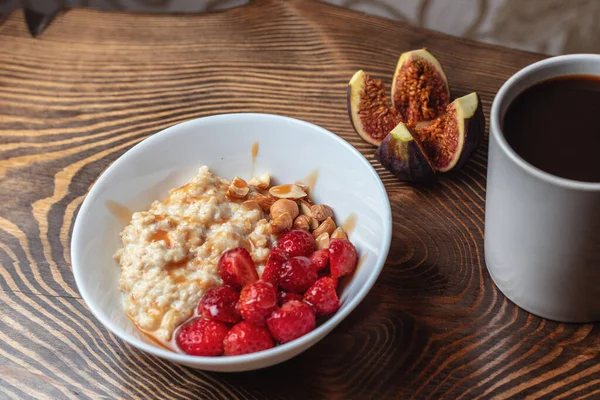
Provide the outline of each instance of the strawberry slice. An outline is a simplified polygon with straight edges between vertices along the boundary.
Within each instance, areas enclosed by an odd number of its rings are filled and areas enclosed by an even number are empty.
[[[198,314],[208,319],[231,324],[237,323],[241,318],[236,309],[236,307],[239,297],[239,292],[227,285],[223,285],[211,289],[205,293],[200,302],[198,308]]]
[[[207,320],[202,318],[195,318],[179,328],[176,337],[176,342],[179,348],[187,354],[198,356],[217,356],[223,354],[224,350],[224,346],[223,341],[228,333],[229,329],[225,324],[219,322]]]
[[[302,256],[293,257],[284,263],[279,270],[278,282],[281,289],[289,292],[302,294],[317,280],[318,275],[309,258]]]
[[[277,286],[278,276],[281,265],[289,259],[289,256],[281,249],[277,247],[273,247],[271,251],[261,277],[263,281],[272,283],[275,286]]]
[[[267,325],[273,337],[280,343],[286,343],[304,335],[314,329],[316,325],[316,318],[315,311],[307,304],[297,300],[290,300],[277,310],[273,312],[267,320]]]
[[[237,307],[238,311],[244,320],[251,322],[259,326],[264,326],[265,321],[270,314],[277,308],[277,294],[274,286],[268,282],[260,281],[248,284],[244,287],[241,292]]]
[[[303,297],[299,294],[282,291],[281,291],[279,292],[278,293],[278,303],[280,306],[287,302],[291,300],[297,300],[302,301]]]
[[[234,248],[223,253],[218,262],[218,271],[219,275],[225,284],[229,285],[238,290],[249,283],[255,282],[259,279],[257,271],[253,261],[248,251],[243,248]]]
[[[324,269],[328,266],[329,262],[329,253],[328,249],[321,249],[316,251],[309,257],[316,271],[318,272]]]
[[[309,288],[304,295],[304,301],[313,307],[318,315],[323,316],[331,314],[338,310],[340,307],[340,302],[336,292],[336,283],[334,279],[326,276],[317,280],[314,285]]]
[[[352,274],[356,268],[358,257],[355,247],[351,242],[345,239],[331,239],[329,245],[329,258],[331,275],[334,279],[339,277]]]
[[[277,243],[277,246],[287,253],[290,257],[301,256],[309,256],[315,251],[315,240],[312,234],[303,230],[295,229],[282,234]]]
[[[247,321],[243,321],[232,327],[223,342],[224,344],[224,355],[229,356],[246,354],[265,350],[274,347],[274,343],[269,332],[266,328],[259,327]]]

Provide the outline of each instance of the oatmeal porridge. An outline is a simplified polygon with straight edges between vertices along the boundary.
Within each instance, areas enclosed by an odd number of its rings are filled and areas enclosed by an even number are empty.
[[[237,192],[251,191],[256,189],[234,184],[213,174],[208,167],[204,166],[187,184],[171,191],[166,199],[154,202],[148,211],[136,212],[121,234],[122,246],[114,255],[121,268],[120,288],[124,296],[125,310],[133,322],[143,331],[163,341],[169,341],[176,327],[192,316],[199,301],[208,289],[223,284],[217,270],[218,259],[225,251],[240,247],[248,250],[260,274],[268,257],[274,238],[269,232],[268,224],[263,211],[255,202],[244,202]]]
[[[333,209],[325,204],[314,204],[308,194],[310,186],[299,183],[271,186],[269,173],[248,182],[238,177],[228,181],[215,175],[205,165],[187,184],[170,192],[166,199],[154,202],[149,210],[135,213],[121,234],[122,246],[114,256],[121,268],[120,286],[127,315],[140,330],[173,351],[200,356],[238,355],[265,350],[293,340],[315,329],[318,317],[328,317],[342,306],[337,293],[338,280],[352,275],[356,268],[358,256],[343,227],[336,226]]]

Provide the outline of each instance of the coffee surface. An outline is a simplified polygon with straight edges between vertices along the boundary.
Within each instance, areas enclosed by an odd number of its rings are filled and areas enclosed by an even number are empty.
[[[600,76],[572,75],[549,79],[536,84],[519,94],[509,106],[504,118],[502,130],[510,146],[527,162],[540,169],[557,176],[579,181],[600,182]]]

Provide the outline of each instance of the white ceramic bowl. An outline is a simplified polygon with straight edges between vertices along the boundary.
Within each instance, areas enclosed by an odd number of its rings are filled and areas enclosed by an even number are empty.
[[[313,345],[333,329],[361,302],[376,280],[386,260],[391,240],[391,210],[385,189],[377,173],[360,153],[344,140],[324,129],[309,123],[280,116],[257,114],[227,114],[192,120],[166,129],[141,142],[123,155],[101,175],[83,202],[75,223],[71,246],[72,263],[76,283],[83,298],[92,312],[104,326],[125,341],[141,350],[173,362],[204,370],[235,372],[262,368],[288,360]],[[183,185],[203,164],[227,180],[237,175],[249,179],[252,160],[251,151],[253,142],[258,142],[259,149],[255,164],[255,175],[269,171],[278,182],[291,182],[304,178],[316,169],[319,175],[312,196],[316,202],[326,203],[334,209],[337,221],[342,221],[353,212],[357,217],[356,227],[350,237],[364,261],[341,294],[341,307],[337,313],[310,333],[294,341],[259,353],[228,357],[199,357],[171,352],[152,344],[139,333],[125,314],[119,289],[119,266],[111,257],[120,245],[119,233],[126,223],[108,210],[107,201],[117,202],[133,211],[147,210],[153,200],[164,198],[170,189]]]

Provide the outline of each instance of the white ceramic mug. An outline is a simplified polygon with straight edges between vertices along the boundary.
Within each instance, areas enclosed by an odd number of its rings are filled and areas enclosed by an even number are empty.
[[[536,83],[552,77],[567,75],[600,75],[600,55],[581,54],[554,57],[533,64],[516,73],[501,87],[494,100],[491,111],[485,223],[485,258],[488,270],[497,286],[509,299],[522,308],[541,317],[563,322],[590,322],[600,320],[600,182],[581,182],[557,177],[536,168],[520,157],[508,144],[502,132],[502,121],[509,105],[522,91]],[[576,141],[577,132],[564,132]]]

